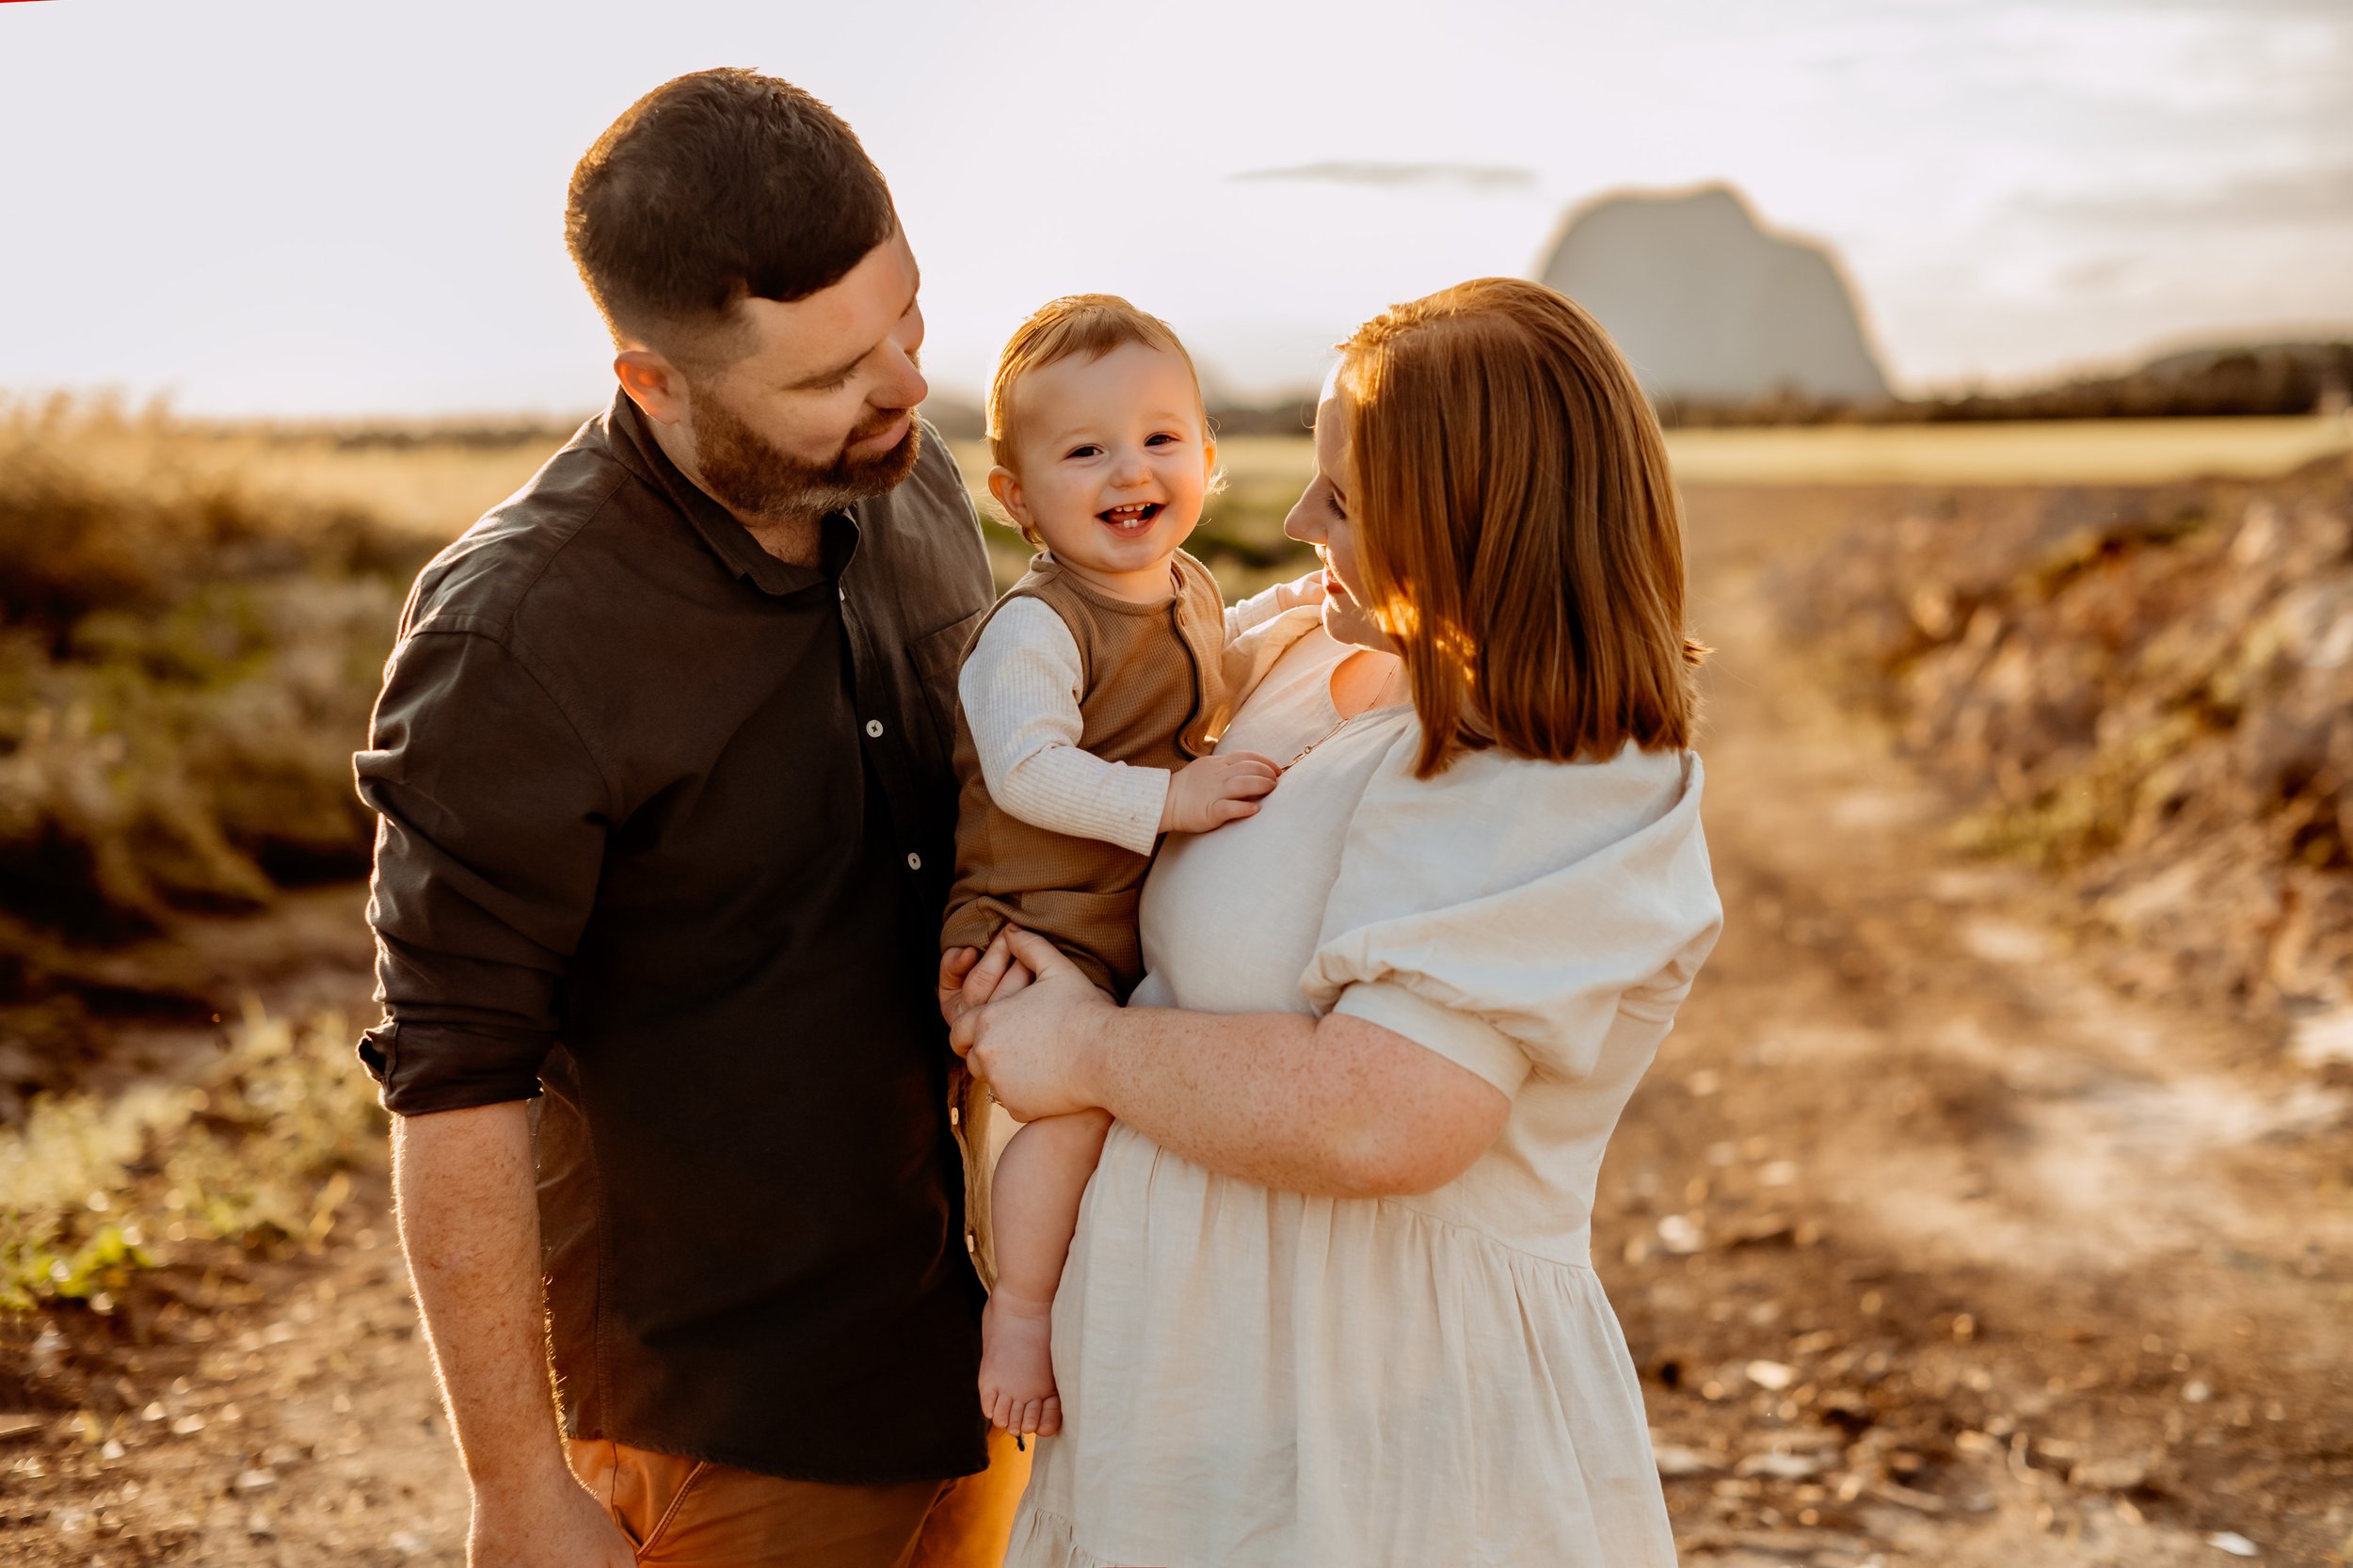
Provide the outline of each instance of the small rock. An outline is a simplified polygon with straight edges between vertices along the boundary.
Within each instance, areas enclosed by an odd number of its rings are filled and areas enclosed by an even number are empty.
[[[1667,1252],[1679,1256],[1688,1256],[1702,1251],[1705,1244],[1705,1234],[1701,1226],[1684,1214],[1667,1214],[1659,1220],[1657,1227],[1660,1241]]]
[[[194,1434],[202,1431],[207,1423],[201,1416],[188,1415],[172,1421],[168,1430],[175,1435],[184,1436]]]
[[[119,1439],[109,1438],[102,1445],[101,1457],[107,1461],[118,1461],[123,1458],[126,1452],[124,1446]]]
[[[2194,1380],[2182,1387],[2181,1396],[2185,1402],[2195,1404],[2202,1404],[2212,1398],[2212,1391],[2209,1385],[2201,1380]]]
[[[2146,1459],[2125,1458],[2110,1458],[2086,1461],[2075,1465],[2070,1475],[2070,1481],[2078,1488],[2109,1492],[2128,1492],[2142,1486],[2148,1479],[2149,1467]]]
[[[1685,1479],[1716,1473],[1721,1467],[1717,1461],[1704,1451],[1679,1445],[1655,1443],[1654,1455],[1657,1470],[1662,1479]]]
[[[29,1413],[0,1413],[0,1442],[34,1435],[45,1425],[41,1416]]]
[[[2333,1063],[2353,1063],[2353,1007],[2340,1007],[2329,1011],[2298,1018],[2291,1024],[2291,1055],[2298,1064],[2317,1071]]]
[[[276,1523],[264,1511],[255,1510],[248,1514],[245,1528],[249,1538],[256,1540],[275,1540],[279,1532]]]
[[[424,1553],[427,1547],[427,1542],[421,1533],[414,1531],[398,1531],[390,1536],[389,1544],[393,1550],[406,1557],[413,1557]]]
[[[2248,1538],[2235,1532],[2224,1531],[2211,1534],[2206,1537],[2206,1543],[2217,1549],[2236,1557],[2251,1559],[2261,1556],[2260,1549]]]
[[[1775,1244],[1794,1240],[1797,1228],[1787,1214],[1775,1211],[1757,1216],[1731,1226],[1726,1233],[1727,1243],[1735,1247]]]
[[[1748,1455],[1736,1465],[1735,1476],[1743,1479],[1760,1477],[1787,1481],[1805,1480],[1819,1474],[1828,1466],[1821,1458],[1811,1455],[1769,1452]]]
[[[1927,1514],[1937,1515],[1946,1512],[1946,1506],[1942,1498],[1890,1480],[1881,1480],[1869,1488],[1871,1495],[1882,1500]]]
[[[273,1471],[262,1467],[241,1471],[232,1481],[232,1490],[240,1495],[250,1495],[274,1488],[278,1483],[278,1479]]]
[[[1779,1392],[1786,1389],[1794,1384],[1798,1375],[1796,1369],[1783,1363],[1761,1359],[1749,1362],[1744,1370],[1748,1379],[1758,1386],[1769,1391]]]

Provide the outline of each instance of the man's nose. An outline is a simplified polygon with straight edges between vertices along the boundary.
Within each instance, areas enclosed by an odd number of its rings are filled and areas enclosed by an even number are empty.
[[[921,403],[928,394],[928,384],[911,358],[904,360],[900,368],[900,375],[890,384],[888,391],[894,401],[887,406],[901,408],[912,408]]]

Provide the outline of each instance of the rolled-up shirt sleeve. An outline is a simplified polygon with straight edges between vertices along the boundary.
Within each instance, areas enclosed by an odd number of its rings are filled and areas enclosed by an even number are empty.
[[[377,996],[386,1016],[360,1041],[360,1057],[381,1084],[386,1109],[406,1115],[518,1100],[538,1094],[540,1066],[557,1038],[560,975],[589,916],[601,866],[612,791],[590,746],[522,659],[488,633],[436,629],[410,633],[396,650],[372,724],[369,747],[354,758],[360,796],[379,817],[369,914],[377,940]]]

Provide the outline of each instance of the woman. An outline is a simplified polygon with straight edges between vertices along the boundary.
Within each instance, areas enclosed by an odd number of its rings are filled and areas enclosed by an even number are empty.
[[[1701,833],[1678,519],[1657,424],[1607,335],[1574,303],[1531,282],[1484,279],[1388,312],[1349,341],[1317,420],[1317,475],[1285,525],[1323,555],[1329,586],[1321,624],[1287,649],[1221,743],[1292,760],[1258,816],[1173,845],[1153,870],[1141,907],[1147,977],[1126,1010],[1112,1006],[1047,943],[1022,933],[942,969],[958,1047],[1016,1116],[1103,1106],[1118,1119],[1086,1198],[1053,1316],[1064,1431],[1042,1445],[1007,1561],[1022,1568],[1362,1568],[1464,1563],[1629,1568],[1674,1560],[1634,1368],[1587,1256],[1593,1186],[1607,1137],[1712,944],[1721,918]],[[1035,981],[997,984],[1016,959]]]

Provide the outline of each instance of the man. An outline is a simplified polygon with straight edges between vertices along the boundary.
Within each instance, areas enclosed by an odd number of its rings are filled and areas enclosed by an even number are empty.
[[[844,123],[786,82],[726,69],[675,79],[630,108],[582,159],[569,189],[568,242],[614,337],[619,392],[536,476],[426,568],[409,600],[358,780],[380,822],[371,907],[386,1016],[360,1046],[391,1108],[402,1237],[473,1499],[470,1560],[482,1568],[604,1568],[625,1564],[995,1564],[1025,1462],[993,1455],[974,1397],[980,1290],[968,1256],[933,984],[955,810],[947,741],[955,660],[991,589],[976,518],[945,446],[920,423],[918,272],[882,178]]]

